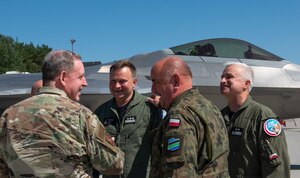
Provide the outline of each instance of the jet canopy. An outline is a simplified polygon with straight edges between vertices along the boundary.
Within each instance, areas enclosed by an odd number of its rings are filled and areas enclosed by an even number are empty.
[[[255,59],[273,61],[280,61],[285,60],[269,52],[250,43],[242,40],[237,39],[225,38],[219,38],[215,39],[211,39],[198,41],[177,46],[169,48],[174,52],[175,55],[202,56],[209,56],[214,57],[248,59]]]

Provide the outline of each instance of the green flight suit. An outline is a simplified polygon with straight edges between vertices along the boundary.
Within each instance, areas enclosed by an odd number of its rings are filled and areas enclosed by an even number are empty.
[[[170,177],[191,178],[197,177],[200,178],[225,178],[229,177],[227,160],[229,151],[229,145],[226,127],[219,109],[211,102],[204,98],[197,89],[191,89],[179,95],[172,103],[166,116],[160,125],[157,132],[153,143],[152,154],[152,161],[150,177],[157,178],[161,177],[164,178]]]
[[[162,113],[160,109],[154,106],[149,102],[147,101],[147,97],[142,95],[135,91],[133,97],[129,103],[126,110],[124,117],[120,118],[118,114],[114,98],[110,100],[98,107],[95,111],[95,113],[99,118],[104,125],[107,131],[114,139],[117,145],[125,154],[124,171],[121,177],[132,178],[143,178],[149,176],[150,166],[151,150],[154,134],[160,122],[162,117]],[[104,177],[115,177],[113,176],[108,176],[104,175]]]
[[[265,106],[252,100],[250,95],[236,113],[232,113],[227,105],[222,111],[228,130],[230,144],[229,163],[229,173],[232,178],[248,177],[255,178],[290,178],[290,171],[289,167],[290,165],[285,135],[278,120],[278,117],[272,110]]]

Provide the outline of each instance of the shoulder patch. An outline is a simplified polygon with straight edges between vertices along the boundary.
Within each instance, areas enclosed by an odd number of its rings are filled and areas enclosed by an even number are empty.
[[[184,143],[183,137],[180,135],[171,135],[164,138],[163,149],[163,155],[164,155],[168,158],[181,155]]]
[[[168,126],[173,127],[179,127],[180,125],[180,119],[178,118],[171,118],[169,121]]]
[[[175,151],[179,149],[180,147],[180,139],[178,138],[170,138],[166,141],[168,142],[167,149],[169,151]]]
[[[266,120],[263,127],[264,127],[264,130],[267,135],[274,137],[279,135],[280,134],[282,129],[280,124],[279,121],[278,121],[275,119],[270,119]]]

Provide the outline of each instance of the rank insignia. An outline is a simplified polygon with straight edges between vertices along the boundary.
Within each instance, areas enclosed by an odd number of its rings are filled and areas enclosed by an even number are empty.
[[[171,118],[168,124],[168,126],[173,127],[179,127],[180,125],[180,119],[174,118],[173,119]]]
[[[264,124],[264,130],[267,135],[272,136],[274,137],[279,135],[281,133],[281,129],[282,129],[280,124],[279,121],[278,121],[275,119],[268,119]]]
[[[234,127],[233,129],[232,127],[231,134],[231,135],[238,136],[242,136],[243,130],[243,128]]]
[[[168,138],[168,143],[167,150],[170,151],[175,151],[179,149],[180,147],[180,139],[178,138],[170,138],[169,140]]]
[[[132,124],[136,123],[136,116],[129,116],[125,117],[124,125],[125,124]]]

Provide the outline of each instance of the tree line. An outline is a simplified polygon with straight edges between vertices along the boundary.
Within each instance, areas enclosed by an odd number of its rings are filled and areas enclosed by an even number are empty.
[[[1,61],[0,70],[0,74],[2,74],[8,71],[30,72],[31,73],[37,72],[41,72],[41,66],[45,56],[48,53],[53,49],[51,48],[50,48],[46,45],[41,45],[34,46],[31,42],[30,44],[26,44],[21,42],[19,42],[8,36],[3,36],[5,35],[0,34],[0,63]]]

